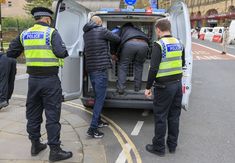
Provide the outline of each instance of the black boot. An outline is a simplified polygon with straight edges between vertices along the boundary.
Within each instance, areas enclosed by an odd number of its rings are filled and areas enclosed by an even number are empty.
[[[51,145],[50,148],[49,160],[52,161],[59,161],[68,159],[72,157],[73,156],[72,152],[68,151],[70,152],[63,151],[60,147],[59,145]]]
[[[41,151],[47,148],[47,145],[45,144],[40,143],[40,142],[38,139],[37,141],[33,140],[30,142],[32,142],[31,151],[31,155],[34,156],[38,155]]]

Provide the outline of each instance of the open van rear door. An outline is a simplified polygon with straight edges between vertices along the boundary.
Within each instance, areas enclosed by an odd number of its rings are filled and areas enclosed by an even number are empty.
[[[57,4],[56,15],[56,22],[55,27],[59,32],[67,48],[69,55],[65,60],[64,67],[60,69],[60,77],[62,85],[64,100],[70,100],[75,99],[80,97],[82,93],[83,75],[83,51],[84,47],[83,34],[83,29],[84,25],[88,22],[88,17],[89,10],[83,6],[79,4],[76,0],[59,0]]]
[[[191,27],[190,23],[189,14],[186,4],[180,1],[179,1],[173,4],[169,10],[171,25],[172,23],[172,32],[173,36],[177,38],[183,43],[185,50],[185,54],[186,66],[184,67],[183,80],[182,78],[183,91],[183,95],[182,106],[185,110],[188,109],[189,95],[190,97],[191,89],[192,67],[192,50],[191,31]]]

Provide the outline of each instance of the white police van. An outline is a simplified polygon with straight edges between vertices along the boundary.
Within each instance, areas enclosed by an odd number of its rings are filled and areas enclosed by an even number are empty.
[[[90,17],[94,15],[97,15],[101,17],[103,21],[103,25],[109,29],[112,29],[117,26],[120,26],[127,22],[131,22],[138,27],[148,35],[152,42],[157,39],[155,35],[154,25],[158,19],[167,18],[172,22],[172,32],[175,37],[181,40],[185,47],[186,61],[186,65],[184,69],[184,76],[182,81],[184,97],[183,95],[182,107],[186,110],[188,106],[189,96],[191,92],[192,63],[191,42],[191,36],[189,15],[187,7],[183,2],[177,2],[167,11],[159,9],[151,9],[147,10],[143,9],[102,9],[96,12],[91,12],[75,0],[58,0],[56,10],[56,27],[61,35],[67,47],[69,53],[69,57],[65,59],[65,64],[63,68],[61,68],[60,75],[64,97],[65,101],[80,98],[85,106],[92,106],[94,103],[94,94],[87,74],[85,70],[83,31],[84,25],[88,22]],[[139,92],[134,92],[134,88],[133,65],[130,63],[126,86],[126,92],[123,96],[116,93],[117,67],[117,63],[113,63],[113,69],[109,70],[107,96],[105,102],[105,107],[120,108],[137,108],[152,109],[152,99],[149,99],[144,96],[144,92],[146,84],[150,59],[150,53],[144,65],[142,81],[142,90]]]

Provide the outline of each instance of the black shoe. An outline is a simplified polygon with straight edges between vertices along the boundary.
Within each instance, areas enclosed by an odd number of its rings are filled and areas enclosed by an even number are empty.
[[[117,92],[120,94],[118,95],[123,95],[125,93],[124,89],[117,89]]]
[[[176,148],[169,148],[169,153],[174,154],[176,150]]]
[[[68,152],[61,149],[60,146],[50,146],[50,149],[49,160],[53,162],[55,161],[59,161],[68,159],[72,157],[73,155],[73,153],[69,151]]]
[[[139,92],[141,89],[142,88],[136,87],[134,89],[135,92]]]
[[[161,151],[155,150],[153,145],[149,144],[147,145],[146,146],[146,150],[151,153],[155,154],[161,157],[164,157],[165,155],[165,151]]]
[[[100,132],[98,129],[90,128],[89,128],[87,132],[87,135],[90,137],[100,139],[98,138],[103,138],[104,134],[105,133]]]
[[[0,102],[0,109],[3,109],[1,108],[6,107],[10,104],[6,101],[2,101],[4,102]]]
[[[226,54],[226,52],[222,52],[221,54]]]
[[[110,125],[108,123],[101,120],[98,122],[98,128],[106,127]]]
[[[32,140],[31,143],[32,141],[31,151],[31,155],[34,156],[38,155],[41,151],[47,148],[47,145],[45,144],[40,143],[39,139],[38,141],[36,141]]]

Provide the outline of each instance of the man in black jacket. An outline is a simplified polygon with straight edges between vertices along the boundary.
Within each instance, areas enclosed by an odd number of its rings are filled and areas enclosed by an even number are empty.
[[[16,60],[11,58],[6,57],[3,52],[0,52],[0,109],[2,109],[4,107],[8,106],[9,102],[10,97],[11,98],[14,88],[14,83],[16,72]]]
[[[95,95],[95,103],[93,109],[93,115],[90,127],[87,132],[88,136],[95,138],[101,138],[105,135],[96,128],[101,127],[109,125],[101,120],[100,116],[103,106],[106,95],[106,90],[108,81],[108,77],[107,70],[112,67],[110,50],[109,45],[109,41],[112,41],[118,43],[120,40],[119,36],[114,34],[110,31],[103,27],[102,26],[102,22],[101,18],[97,16],[93,16],[90,22],[85,25],[83,29],[84,31],[85,52],[86,68],[90,78],[91,82]]]
[[[120,53],[120,57],[118,71],[118,79],[117,86],[119,95],[124,93],[126,78],[128,70],[129,63],[132,61],[134,62],[134,78],[135,82],[134,89],[137,93],[141,88],[142,75],[143,69],[143,65],[146,59],[149,48],[148,46],[149,40],[149,39],[144,32],[137,28],[131,23],[127,23],[122,26],[120,33],[121,41],[119,48]]]

